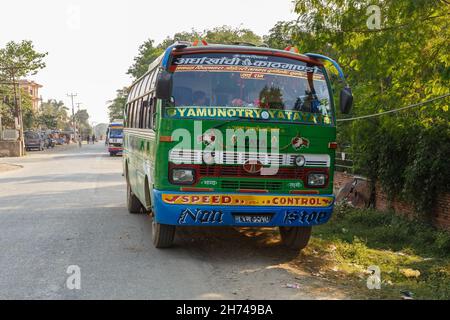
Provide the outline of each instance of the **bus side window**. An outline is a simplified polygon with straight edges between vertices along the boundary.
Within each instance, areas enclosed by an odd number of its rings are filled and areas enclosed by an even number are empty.
[[[141,114],[141,119],[140,128],[145,129],[146,129],[146,120],[145,122],[147,111],[147,102],[146,97],[144,97],[141,102],[142,107]]]
[[[135,120],[136,116],[136,103],[135,101],[131,104],[130,119],[130,128],[135,128],[136,122]]]
[[[129,115],[128,114],[129,104],[127,103],[125,107],[124,114],[124,126],[126,127],[130,126],[128,125],[128,121]]]
[[[148,129],[152,128],[150,126],[150,112],[151,104],[150,106],[151,100],[150,102],[150,97],[149,95],[145,97],[143,102],[145,107],[145,110],[143,120],[143,128]]]
[[[128,128],[133,128],[133,102],[131,102],[128,106]]]
[[[157,101],[155,97],[153,92],[152,95],[150,97],[150,120],[149,118],[150,128],[152,128],[154,131],[156,128],[156,103]]]
[[[135,100],[134,107],[135,109],[133,123],[133,128],[139,128],[140,126],[140,117],[142,108],[141,101],[142,100],[137,100],[136,102]]]

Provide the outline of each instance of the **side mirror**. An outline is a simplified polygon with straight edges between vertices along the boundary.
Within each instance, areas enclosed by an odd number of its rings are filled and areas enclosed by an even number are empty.
[[[353,97],[352,92],[350,87],[347,86],[341,90],[340,95],[340,109],[342,114],[348,114],[351,110],[353,103]]]
[[[172,88],[172,75],[170,72],[166,71],[162,71],[158,74],[157,78],[156,87],[156,98],[159,99],[167,100],[171,98]]]

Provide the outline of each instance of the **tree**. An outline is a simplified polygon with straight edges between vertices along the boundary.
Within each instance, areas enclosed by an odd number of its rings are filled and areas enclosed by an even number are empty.
[[[12,86],[6,85],[0,85],[0,116],[2,119],[2,126],[4,127],[13,128],[15,125],[15,116],[16,108],[14,94],[14,90]],[[31,97],[25,89],[21,88],[19,92],[18,97],[20,97],[20,103],[22,111],[24,123],[23,124],[25,129],[32,129],[35,124],[35,115],[32,108],[32,104]]]
[[[15,107],[14,114],[18,118],[20,126],[20,135],[19,133],[22,153],[24,149],[23,132],[23,117],[17,91],[17,80],[23,77],[36,74],[39,70],[44,68],[45,64],[43,60],[47,53],[40,53],[34,50],[34,47],[31,41],[25,41],[25,40],[20,43],[16,43],[12,41],[6,44],[5,48],[0,49],[0,80],[8,82],[13,86],[14,96],[14,103]],[[27,119],[30,120],[33,118],[27,115]]]
[[[366,0],[305,0],[296,2],[297,21],[276,25],[268,39],[276,45],[285,45],[276,41],[283,35],[304,52],[318,52],[332,57],[343,66],[355,97],[354,115],[364,115],[376,113],[423,101],[448,93],[450,86],[450,6],[447,1],[435,0],[417,0],[373,1],[381,10],[381,22],[380,27],[369,29],[366,24],[371,14]],[[368,120],[345,122],[337,129],[341,142],[350,142],[358,169],[375,181],[379,181],[388,193],[399,195],[415,204],[419,211],[430,211],[435,196],[450,189],[449,144],[450,132],[449,99],[442,99],[430,105]]]
[[[129,69],[127,73],[135,79],[137,79],[147,72],[149,66],[157,57],[163,53],[166,48],[178,40],[183,41],[193,41],[199,39],[203,39],[211,43],[231,44],[236,43],[246,43],[258,45],[262,43],[262,38],[250,30],[243,28],[234,28],[227,26],[222,26],[200,32],[194,29],[187,31],[177,33],[172,37],[168,37],[159,45],[155,46],[153,40],[149,39],[140,46],[138,54],[134,59],[134,64]]]
[[[127,74],[131,75],[135,79],[137,79],[147,72],[149,65],[164,51],[160,48],[154,46],[154,41],[150,39],[142,44],[139,48],[138,55],[134,59],[134,63],[128,70]]]
[[[82,109],[80,110],[78,110],[75,114],[75,118],[78,124],[78,126],[80,133],[85,134],[90,134],[92,130],[91,126],[89,124],[89,119],[90,117],[87,111],[88,110]]]
[[[70,126],[68,114],[69,109],[65,106],[63,102],[50,99],[41,104],[41,112],[38,118],[38,122],[43,128],[50,129],[57,129],[64,130],[69,128]]]
[[[125,86],[125,88],[117,90],[116,93],[116,97],[113,101],[108,101],[109,105],[108,106],[110,123],[116,119],[123,119],[124,109],[126,103],[128,92],[127,88]]]

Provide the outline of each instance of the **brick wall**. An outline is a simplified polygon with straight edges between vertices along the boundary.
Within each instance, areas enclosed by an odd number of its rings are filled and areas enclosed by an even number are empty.
[[[391,209],[398,213],[408,216],[415,216],[415,211],[413,206],[408,203],[395,199],[389,202],[387,195],[378,184],[375,190],[375,195],[376,209],[382,211],[386,211]],[[450,192],[439,196],[436,201],[435,207],[433,211],[433,223],[438,227],[450,230]],[[334,184],[335,194],[345,184],[353,181],[353,175],[336,171],[334,178]]]
[[[337,193],[342,186],[348,183],[353,181],[354,177],[353,175],[341,172],[336,172],[334,176],[334,191],[336,195]]]
[[[435,225],[439,226],[448,230],[450,230],[450,193],[446,193],[438,197],[433,214],[433,220],[435,224]]]

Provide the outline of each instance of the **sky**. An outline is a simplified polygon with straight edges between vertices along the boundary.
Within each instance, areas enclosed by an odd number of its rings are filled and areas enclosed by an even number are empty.
[[[87,110],[91,117],[90,122],[108,122],[107,102],[115,97],[117,89],[130,85],[133,80],[126,73],[138,51],[139,46],[148,39],[153,39],[158,43],[177,32],[195,29],[200,31],[222,25],[248,28],[261,36],[268,33],[276,22],[295,19],[293,0],[192,0],[188,1],[172,0],[157,1],[131,0],[23,0],[2,2],[2,14],[0,18],[0,48],[10,41],[32,40],[38,52],[48,52],[45,62],[47,66],[37,74],[28,78],[43,85],[40,94],[45,102],[49,98],[64,101],[67,107],[71,107],[71,99],[67,97],[67,93],[77,93],[74,103],[81,103],[81,108]]]

